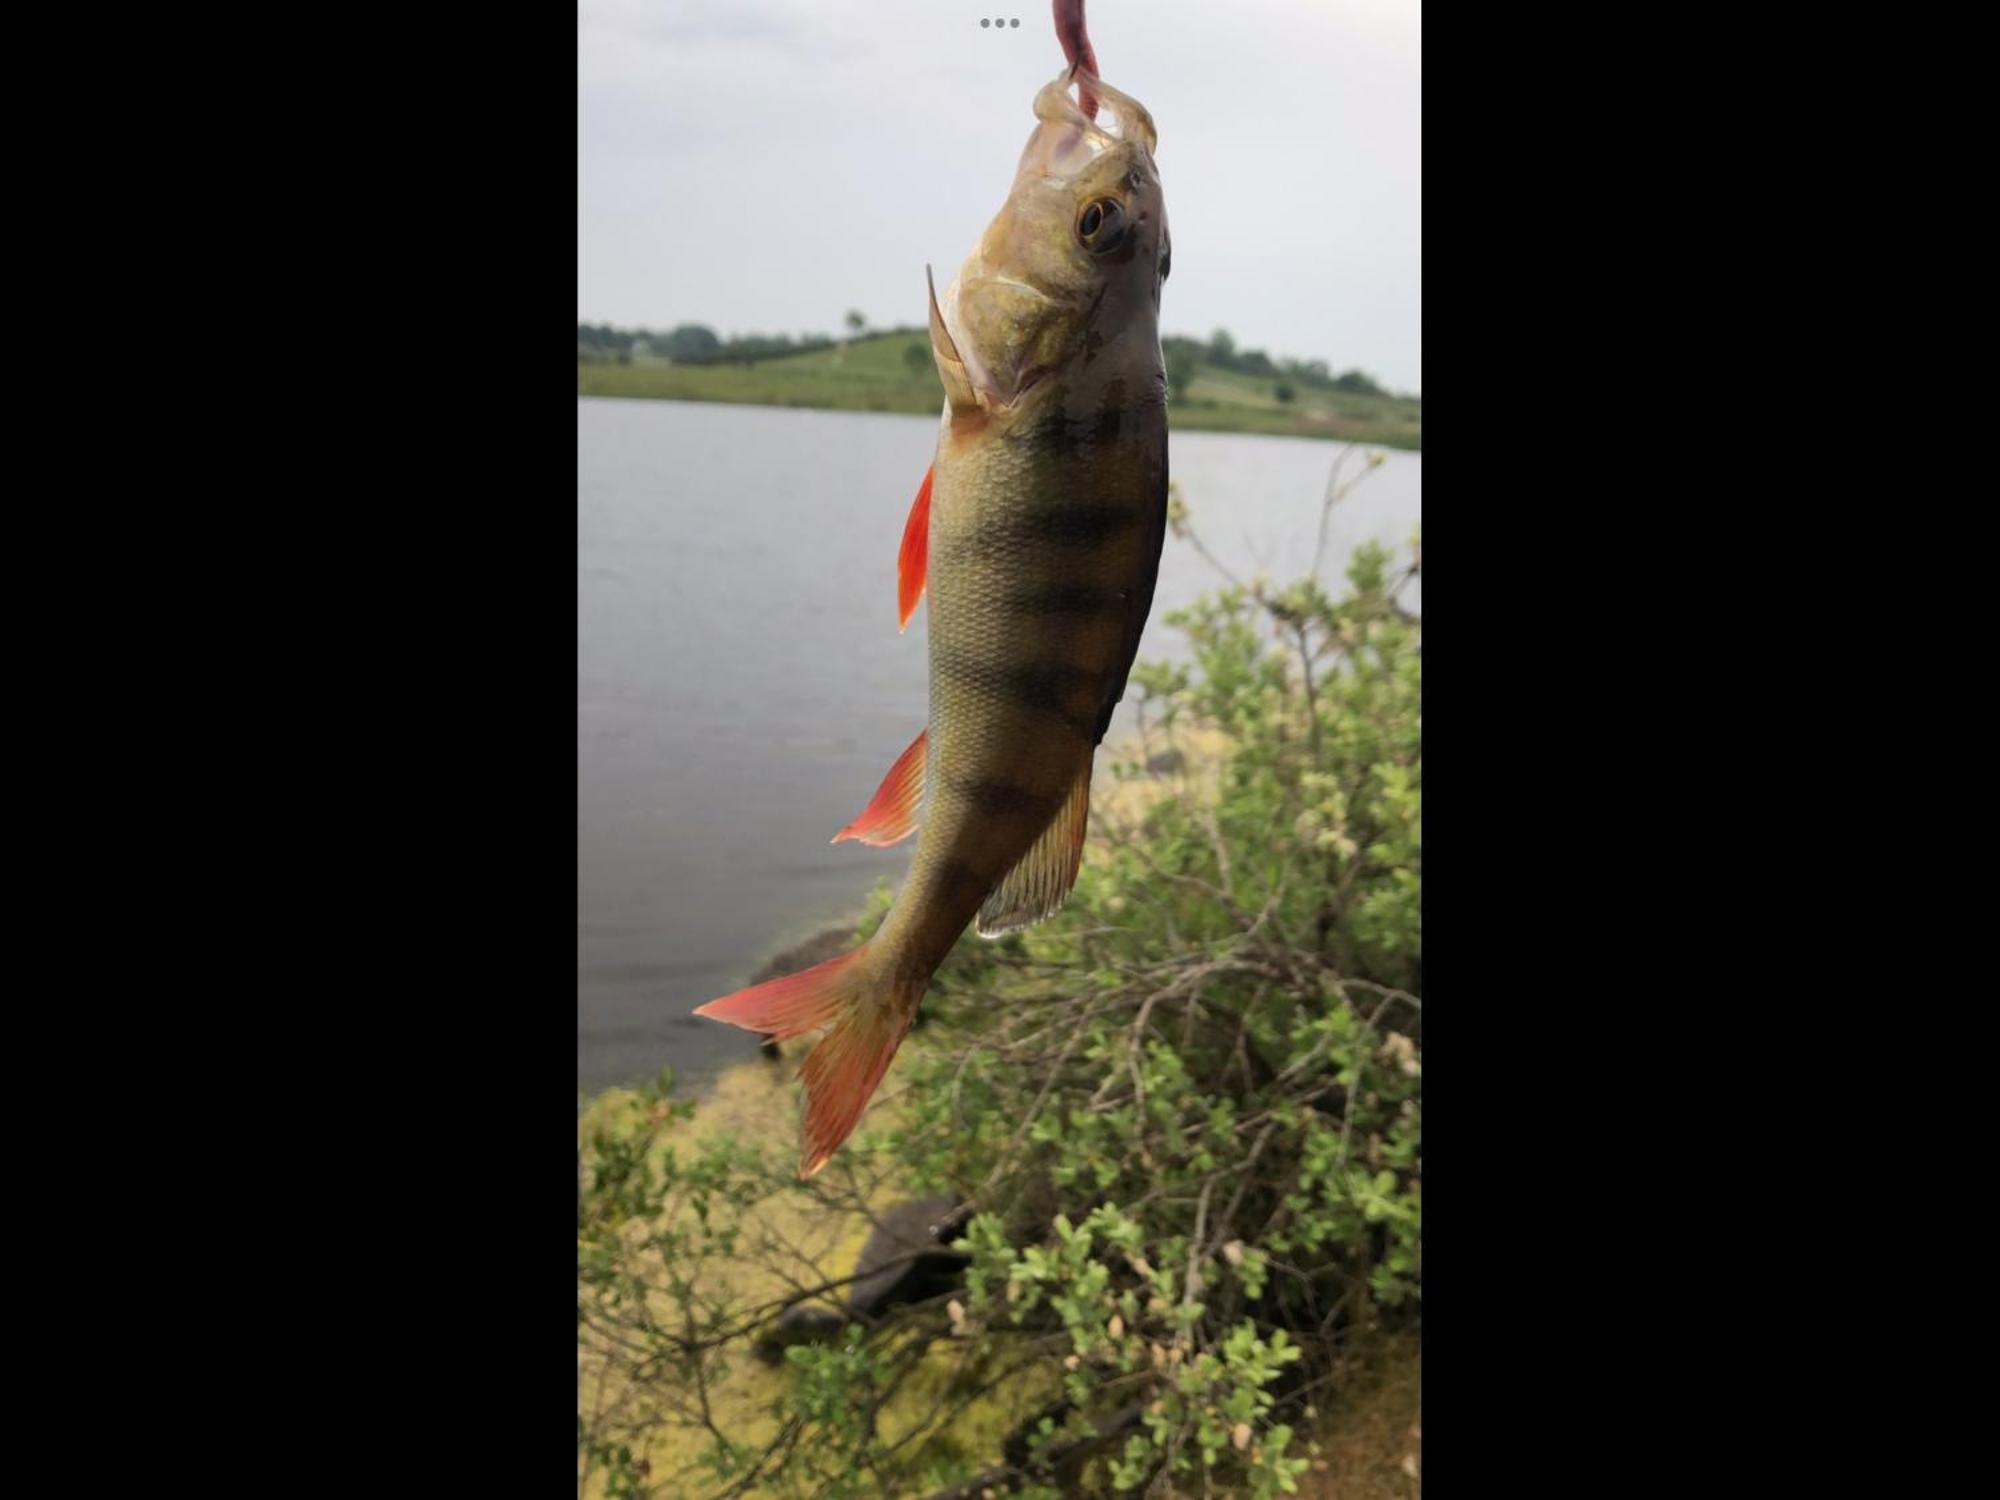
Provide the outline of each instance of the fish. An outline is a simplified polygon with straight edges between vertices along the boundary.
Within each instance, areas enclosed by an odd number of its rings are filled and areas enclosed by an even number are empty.
[[[814,1176],[851,1133],[915,1018],[932,976],[969,925],[989,939],[1033,925],[1060,910],[1078,875],[1086,833],[1093,760],[1124,691],[1153,597],[1168,510],[1167,382],[1157,326],[1171,250],[1152,118],[1142,105],[1094,76],[1081,59],[1034,96],[1035,123],[1006,200],[941,298],[927,269],[930,347],[945,393],[934,460],[919,489],[899,548],[897,602],[902,627],[927,595],[928,719],[860,814],[833,838],[886,847],[919,834],[909,872],[877,933],[855,950],[801,972],[707,1002],[694,1013],[783,1040],[824,1029],[803,1065],[801,1177]],[[1087,115],[1069,95],[1073,85],[1101,114]]]

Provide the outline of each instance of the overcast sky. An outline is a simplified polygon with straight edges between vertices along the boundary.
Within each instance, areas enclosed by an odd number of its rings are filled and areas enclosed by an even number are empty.
[[[727,334],[833,332],[851,307],[876,326],[919,325],[925,318],[924,264],[934,264],[942,288],[1000,205],[1032,127],[1032,93],[1063,67],[1047,0],[579,0],[579,319],[628,327],[700,322]],[[1163,302],[1163,331],[1201,336],[1226,326],[1242,347],[1367,370],[1395,390],[1420,391],[1420,10],[1415,0],[1089,0],[1090,32],[1104,78],[1142,101],[1154,116],[1174,254]],[[1020,28],[980,28],[993,16],[1021,19]]]

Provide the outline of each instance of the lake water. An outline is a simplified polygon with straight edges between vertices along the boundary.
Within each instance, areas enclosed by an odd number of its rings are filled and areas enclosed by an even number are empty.
[[[877,881],[899,882],[913,846],[882,850],[827,842],[860,808],[926,719],[925,610],[896,633],[895,558],[909,506],[935,447],[936,418],[633,400],[578,399],[578,1086],[586,1091],[641,1079],[668,1063],[692,1081],[757,1048],[752,1035],[689,1015],[693,1007],[738,987],[772,953],[857,910]],[[1336,443],[1186,432],[1171,437],[1171,468],[1201,539],[1240,578],[1262,568],[1283,582],[1309,567]],[[1349,552],[1366,539],[1404,548],[1420,516],[1420,455],[1395,452],[1332,514],[1324,576],[1337,580]],[[1181,657],[1180,641],[1159,617],[1222,581],[1190,545],[1169,535],[1141,658]]]

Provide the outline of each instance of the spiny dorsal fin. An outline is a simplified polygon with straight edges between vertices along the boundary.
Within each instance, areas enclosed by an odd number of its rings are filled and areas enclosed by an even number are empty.
[[[977,930],[982,937],[996,937],[1030,926],[1059,911],[1073,886],[1079,870],[1088,819],[1091,766],[1087,763],[1043,833],[988,897],[977,917]]]

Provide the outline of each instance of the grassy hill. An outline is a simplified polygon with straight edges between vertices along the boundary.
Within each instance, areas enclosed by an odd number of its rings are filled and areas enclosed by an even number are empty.
[[[671,399],[853,410],[936,413],[942,399],[924,331],[910,330],[868,336],[840,348],[762,359],[750,364],[676,364],[634,356],[631,364],[579,359],[578,394],[586,396]],[[1289,403],[1278,401],[1275,382],[1204,364],[1198,368],[1185,397],[1170,404],[1170,426],[1177,430],[1217,430],[1323,438],[1409,449],[1421,448],[1421,405],[1410,398],[1326,390],[1291,381],[1297,396]]]

